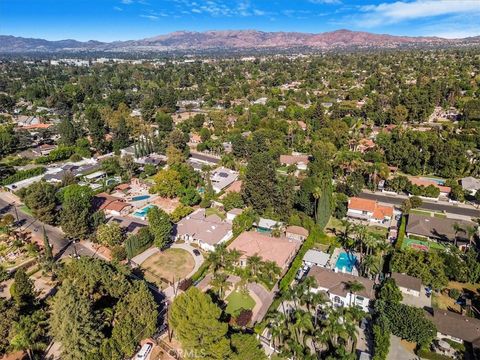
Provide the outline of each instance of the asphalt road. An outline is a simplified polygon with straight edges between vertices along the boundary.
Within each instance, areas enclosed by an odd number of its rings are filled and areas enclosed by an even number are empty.
[[[45,224],[33,217],[20,211],[19,206],[14,204],[1,196],[4,193],[0,193],[0,215],[8,213],[12,214],[15,218],[18,213],[18,220],[21,225],[20,227],[23,229],[42,236],[43,226],[44,226],[55,256],[59,255],[61,257],[76,253],[81,256],[95,256],[94,252],[80,244],[74,244],[66,238],[63,233],[59,228]]]
[[[477,218],[480,217],[480,210],[476,209],[472,207],[468,207],[459,206],[454,204],[438,202],[432,202],[424,200],[420,208],[421,209],[440,212],[446,212],[448,213]],[[400,206],[405,199],[405,198],[398,196],[391,195],[382,193],[377,193],[363,192],[357,196],[361,198],[373,200],[390,204]]]

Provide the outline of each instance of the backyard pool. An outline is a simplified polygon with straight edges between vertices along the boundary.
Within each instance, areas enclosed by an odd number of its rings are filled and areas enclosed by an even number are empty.
[[[138,196],[132,197],[132,201],[138,201],[145,200],[150,198],[150,195],[140,195]]]
[[[445,180],[436,178],[424,177],[422,177],[423,180],[432,181],[436,183],[441,186],[443,186],[445,184]]]
[[[347,253],[345,252],[341,252],[336,262],[335,267],[339,271],[344,271],[350,273],[351,273],[353,269],[357,262],[357,258],[352,254]]]
[[[142,219],[146,218],[148,212],[152,207],[156,207],[153,205],[149,205],[133,213],[133,215],[139,218],[143,218]]]

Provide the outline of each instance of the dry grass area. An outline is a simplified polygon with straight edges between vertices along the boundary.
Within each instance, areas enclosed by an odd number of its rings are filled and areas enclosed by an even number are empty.
[[[434,302],[436,306],[441,309],[454,311],[460,313],[461,309],[460,305],[455,304],[455,300],[449,297],[447,290],[443,292],[435,295]],[[446,289],[452,289],[454,288],[458,290],[462,293],[466,292],[470,292],[474,293],[476,297],[480,296],[479,290],[480,288],[480,284],[461,283],[452,281],[450,281]]]
[[[146,280],[156,284],[162,289],[166,287],[166,285],[162,278],[172,282],[174,278],[177,281],[184,278],[194,269],[195,261],[190,253],[182,249],[168,249],[162,252],[157,253],[151,256],[144,261],[141,266],[145,271],[145,276]]]
[[[173,212],[178,206],[180,202],[178,198],[171,199],[167,198],[157,197],[152,203],[162,209],[167,213],[169,214]]]
[[[409,342],[405,340],[401,339],[400,342],[401,346],[402,346],[409,351],[409,352],[414,353],[415,347],[416,349],[417,344],[413,342]]]

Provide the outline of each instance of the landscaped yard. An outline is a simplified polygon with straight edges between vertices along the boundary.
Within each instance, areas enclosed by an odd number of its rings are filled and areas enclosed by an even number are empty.
[[[444,293],[434,294],[433,303],[435,307],[446,310],[452,310],[458,312],[462,311],[460,305],[455,304],[455,300],[450,297],[446,291]],[[480,284],[461,283],[452,281],[450,281],[447,286],[447,289],[457,289],[461,293],[472,293],[476,297],[480,296],[479,290],[480,288]]]
[[[255,302],[251,296],[242,292],[235,290],[226,298],[227,305],[226,309],[226,313],[233,314],[240,309],[245,309],[250,310],[254,308]]]
[[[190,253],[182,249],[168,249],[166,250],[155,254],[146,259],[141,265],[141,268],[145,270],[145,276],[146,280],[156,284],[162,289],[167,287],[167,284],[161,279],[165,279],[171,282],[175,279],[177,281],[186,277],[194,269],[195,263],[194,259]]]
[[[415,214],[427,216],[432,216],[439,218],[445,218],[447,217],[445,214],[437,212],[433,212],[416,209],[411,209],[410,212],[411,214]]]

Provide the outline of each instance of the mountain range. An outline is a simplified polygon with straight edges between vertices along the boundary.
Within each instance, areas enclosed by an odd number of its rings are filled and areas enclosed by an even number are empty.
[[[480,45],[480,36],[460,39],[448,39],[436,37],[418,37],[398,36],[343,30],[320,33],[280,32],[265,32],[253,30],[225,30],[200,32],[180,31],[154,37],[137,40],[106,42],[101,42],[92,40],[85,42],[70,39],[57,41],[0,35],[0,53],[59,52],[97,51],[120,52],[133,52],[137,51],[148,52],[181,51],[223,50],[275,49],[280,50],[306,48],[314,50],[326,50],[348,48],[395,48],[409,46],[453,46]]]

